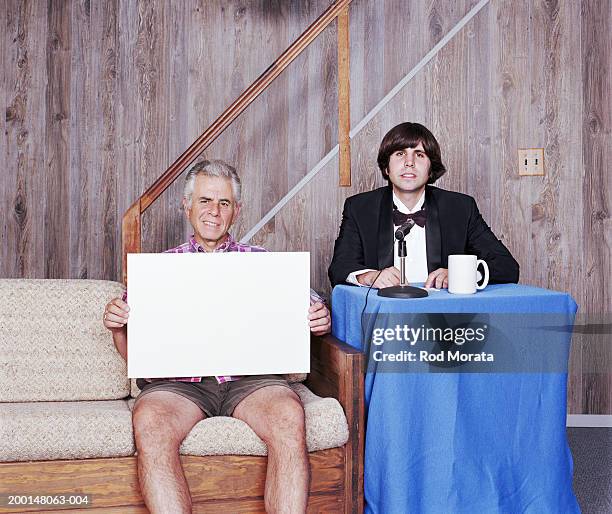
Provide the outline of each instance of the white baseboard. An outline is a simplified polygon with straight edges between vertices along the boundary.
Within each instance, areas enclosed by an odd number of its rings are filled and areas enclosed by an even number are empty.
[[[567,415],[566,427],[612,427],[612,415],[596,415],[574,414]]]

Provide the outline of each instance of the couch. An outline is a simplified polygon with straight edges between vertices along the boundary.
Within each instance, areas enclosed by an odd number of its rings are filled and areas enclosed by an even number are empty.
[[[105,304],[123,292],[123,284],[107,281],[1,279],[0,284],[0,496],[0,512],[43,512],[134,513],[147,512],[138,488],[135,452],[130,412],[139,389],[127,378],[125,364],[115,349],[110,334],[102,325],[101,318]],[[312,480],[308,512],[361,512],[363,495],[363,355],[330,336],[312,338],[311,372],[306,380],[291,384],[304,404]],[[244,422],[233,418],[219,417],[204,420],[197,424],[181,446],[181,457],[194,502],[194,512],[263,512],[263,493],[266,465],[266,446]],[[14,504],[7,505],[9,494]]]

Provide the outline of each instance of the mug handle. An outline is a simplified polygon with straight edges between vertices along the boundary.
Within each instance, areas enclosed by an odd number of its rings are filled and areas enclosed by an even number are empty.
[[[488,284],[489,280],[489,269],[487,264],[484,260],[478,259],[476,265],[477,269],[479,264],[482,264],[484,271],[484,279],[482,284],[481,285],[477,285],[477,290],[481,290],[485,288]]]

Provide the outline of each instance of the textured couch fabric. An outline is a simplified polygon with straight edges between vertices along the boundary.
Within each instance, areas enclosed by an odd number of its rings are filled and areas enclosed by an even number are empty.
[[[104,306],[111,298],[122,295],[123,285],[115,282],[88,280],[48,280],[0,279],[0,422],[0,462],[130,456],[135,452],[131,421],[130,381],[126,377],[126,366],[114,347],[110,333],[101,325]],[[266,446],[243,421],[227,417],[215,417],[198,423],[182,444],[181,453],[188,455],[266,455]],[[296,383],[291,385],[301,398],[305,411],[308,450],[314,451],[341,446],[348,441],[348,427],[342,408],[336,399],[317,397],[302,384]],[[139,392],[133,383],[133,397]]]
[[[7,403],[0,404],[0,460],[5,462],[35,460],[81,459],[103,457],[116,457],[133,455],[135,451],[131,420],[131,413],[125,400],[105,401],[53,402]]]
[[[185,455],[267,455],[267,449],[262,440],[258,438],[249,426],[240,420],[229,417],[214,417],[202,421],[198,423],[183,442],[180,452]],[[344,445],[348,440],[348,427],[341,405],[333,398],[321,398],[315,395],[302,384],[296,383],[291,386],[300,397],[304,406],[305,414],[307,447],[310,452]]]
[[[124,286],[115,282],[91,280],[43,280],[1,279],[0,287],[0,402],[95,400],[121,399],[129,395],[129,384],[124,361],[115,349],[110,332],[102,325],[102,317],[106,303],[113,297],[121,295]]]
[[[135,400],[99,401],[0,403],[0,460],[5,462],[35,460],[74,459],[129,456],[135,452],[131,421],[131,410]],[[246,423],[232,417],[214,417],[202,421],[197,424],[182,444],[180,452],[185,455],[267,455],[267,448]],[[339,403],[334,398],[321,398],[313,394],[302,384],[293,384],[292,387],[300,397],[304,405],[307,431],[307,445],[310,452],[344,445],[348,439],[348,429],[345,416]]]

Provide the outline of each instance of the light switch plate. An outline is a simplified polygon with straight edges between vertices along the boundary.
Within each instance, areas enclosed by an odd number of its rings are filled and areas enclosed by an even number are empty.
[[[544,176],[544,148],[529,148],[527,149],[518,149],[519,167],[519,176]]]

